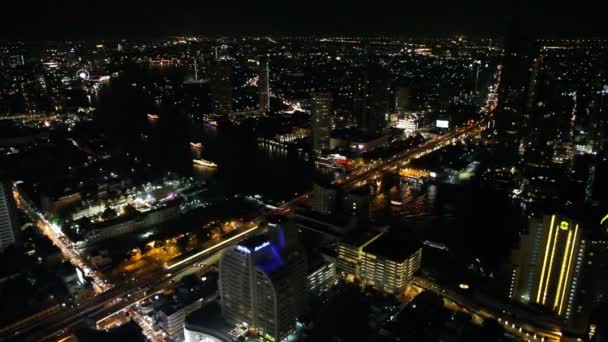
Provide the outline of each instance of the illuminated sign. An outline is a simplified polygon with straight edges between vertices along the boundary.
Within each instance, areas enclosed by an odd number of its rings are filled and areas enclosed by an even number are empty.
[[[239,246],[236,247],[236,249],[242,252],[248,254],[252,252],[247,248],[239,245]]]
[[[565,221],[562,221],[560,224],[560,229],[563,230],[568,230],[569,226],[569,223]]]
[[[271,244],[267,241],[265,242],[260,245],[255,247],[254,250],[255,251],[257,252],[258,251],[265,247],[266,247]]]
[[[236,249],[244,253],[249,254],[251,253],[251,250],[249,248],[239,245],[235,247],[237,248]],[[254,252],[256,252],[270,245],[270,242],[267,241],[263,243],[262,244],[255,247],[254,248]]]
[[[449,128],[449,121],[445,120],[436,120],[436,127],[441,128]]]

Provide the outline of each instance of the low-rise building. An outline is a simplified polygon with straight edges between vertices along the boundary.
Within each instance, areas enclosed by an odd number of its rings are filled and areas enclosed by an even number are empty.
[[[341,241],[338,246],[337,272],[348,281],[359,281],[380,290],[390,293],[400,293],[411,279],[416,271],[420,269],[422,256],[422,246],[416,242],[404,241],[393,234],[382,232],[358,232]]]
[[[361,278],[366,284],[389,293],[400,293],[413,277],[414,273],[420,269],[422,256],[422,248],[420,244],[416,243],[403,243],[389,234],[384,234],[371,243],[364,249],[363,258],[361,265]]]
[[[240,331],[229,324],[226,321],[222,316],[221,307],[219,302],[215,301],[206,306],[205,309],[197,310],[186,317],[184,328],[184,334],[185,342],[198,342],[202,341],[211,342],[233,342],[235,339],[235,332]],[[247,329],[243,329],[243,333],[247,331]]]
[[[184,284],[176,290],[171,299],[158,310],[157,321],[159,326],[168,336],[173,341],[183,341],[184,337],[184,324],[187,315],[202,307],[217,298],[217,273],[207,274],[203,282],[198,281],[193,284]]]

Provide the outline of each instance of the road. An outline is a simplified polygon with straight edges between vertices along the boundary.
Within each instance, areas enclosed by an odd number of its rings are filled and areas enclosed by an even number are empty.
[[[463,308],[467,311],[485,319],[494,319],[500,324],[509,332],[527,341],[552,342],[557,342],[562,340],[562,334],[558,323],[550,319],[544,319],[538,315],[501,301],[480,303],[469,295],[450,289],[448,289],[430,280],[420,277],[416,277],[412,280],[412,284],[428,291],[431,291]]]
[[[86,260],[72,244],[70,240],[65,236],[59,227],[51,223],[38,211],[34,207],[26,198],[26,196],[19,191],[18,187],[13,188],[13,195],[18,206],[29,218],[32,222],[36,223],[36,225],[43,234],[52,241],[55,246],[59,248],[64,258],[70,262],[74,266],[82,270],[85,275],[93,279],[93,283],[96,293],[102,293],[110,289],[112,286],[107,280],[101,272],[94,271],[87,263]]]
[[[333,184],[342,187],[349,187],[358,184],[365,180],[375,179],[381,176],[382,172],[391,170],[397,167],[406,165],[412,160],[422,157],[456,142],[465,140],[470,137],[479,134],[486,124],[488,120],[484,118],[473,124],[461,128],[457,128],[450,132],[425,142],[418,146],[403,151],[387,159],[379,160],[371,163],[333,182]]]

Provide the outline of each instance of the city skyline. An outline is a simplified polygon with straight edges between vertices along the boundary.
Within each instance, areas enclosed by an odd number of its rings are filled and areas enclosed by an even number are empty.
[[[607,342],[608,335],[608,41],[599,6],[584,1],[564,6],[546,1],[471,1],[459,3],[440,1],[382,4],[243,2],[183,3],[8,3],[9,19],[0,23],[0,256],[0,341],[269,342]]]

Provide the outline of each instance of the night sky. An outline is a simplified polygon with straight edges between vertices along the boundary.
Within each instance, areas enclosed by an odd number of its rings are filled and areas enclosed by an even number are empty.
[[[479,0],[460,1],[456,0],[342,1],[261,1],[257,0],[239,1],[226,0],[170,1],[109,0],[105,1],[89,0],[74,1],[68,0],[12,0],[1,3],[0,38],[50,39],[150,37],[185,34],[283,34],[298,35],[339,33],[376,35],[386,33],[390,34],[441,35],[455,33],[482,35],[502,35],[509,20],[516,14],[522,17],[522,21],[529,31],[542,36],[606,36],[608,29],[602,20],[605,13],[601,7],[602,1],[595,0],[563,1],[534,0],[522,1],[525,5],[514,11],[513,1]]]

